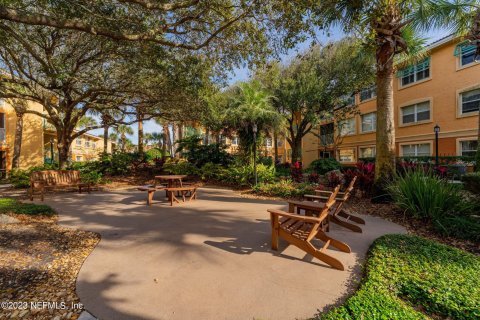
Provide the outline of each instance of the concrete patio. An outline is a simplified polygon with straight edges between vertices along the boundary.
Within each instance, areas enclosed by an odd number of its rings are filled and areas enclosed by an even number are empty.
[[[282,241],[278,252],[270,250],[270,224],[267,208],[286,209],[286,202],[256,200],[238,197],[233,191],[204,188],[199,191],[199,201],[169,207],[161,192],[156,194],[153,206],[146,207],[146,193],[131,190],[86,194],[66,193],[46,197],[45,201],[59,212],[62,225],[94,231],[101,234],[102,240],[81,268],[77,281],[77,292],[86,309],[99,319],[287,319],[292,320],[312,317],[326,307],[342,301],[355,286],[365,254],[373,240],[386,233],[405,233],[404,228],[378,218],[365,216],[364,234],[357,234],[332,224],[331,235],[350,244],[353,252],[349,254],[336,251],[331,253],[346,265],[347,271],[339,271],[332,268]]]

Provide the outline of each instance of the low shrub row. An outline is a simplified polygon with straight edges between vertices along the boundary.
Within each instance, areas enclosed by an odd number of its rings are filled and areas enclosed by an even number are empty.
[[[50,207],[46,205],[39,205],[31,203],[22,203],[14,199],[10,198],[0,198],[0,214],[12,213],[17,214],[36,215],[40,215],[51,216],[55,214],[55,211]]]
[[[347,319],[415,319],[436,318],[449,319],[480,319],[480,300],[480,258],[464,251],[429,240],[415,236],[403,235],[387,235],[376,240],[370,249],[365,270],[365,276],[357,292],[341,306],[333,309],[325,314],[317,316],[320,320]]]
[[[309,183],[296,183],[290,179],[286,179],[275,182],[269,183],[261,183],[253,187],[254,192],[259,195],[276,197],[289,198],[297,198],[302,197],[306,194],[314,194],[315,186]]]

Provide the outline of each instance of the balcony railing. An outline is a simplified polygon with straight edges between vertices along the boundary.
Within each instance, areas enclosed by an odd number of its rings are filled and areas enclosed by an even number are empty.
[[[324,146],[328,146],[333,144],[334,143],[334,139],[333,134],[326,134],[324,135],[320,135],[320,145]]]

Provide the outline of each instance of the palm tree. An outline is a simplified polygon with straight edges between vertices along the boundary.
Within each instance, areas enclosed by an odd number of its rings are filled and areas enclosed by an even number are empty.
[[[156,117],[155,122],[162,127],[162,131],[163,137],[162,135],[163,140],[162,145],[162,151],[163,157],[166,157],[167,153],[167,148],[171,153],[172,145],[172,141],[170,133],[169,126],[168,122],[163,119],[157,118]]]
[[[133,130],[130,126],[124,125],[117,125],[114,129],[114,133],[110,134],[110,139],[114,141],[117,141],[119,145],[122,152],[126,152],[128,147],[131,142],[127,137],[127,135],[131,135],[135,132]]]
[[[249,160],[252,156],[254,146],[257,142],[252,133],[269,129],[278,127],[281,121],[281,117],[272,106],[272,101],[274,98],[269,92],[262,88],[260,82],[253,80],[254,81],[240,83],[238,86],[238,91],[226,113],[226,116],[239,133],[241,146]]]
[[[363,0],[357,1],[340,0],[336,1],[325,1],[320,5],[319,18],[321,25],[341,24],[347,32],[355,31],[359,33],[367,48],[375,55],[376,63],[377,109],[376,152],[375,182],[380,191],[393,176],[395,168],[395,142],[394,117],[393,84],[395,68],[395,59],[404,55],[417,56],[419,46],[422,42],[418,36],[420,32],[428,29],[442,27],[453,27],[465,19],[465,15],[473,10],[479,3],[475,0],[468,0],[453,3],[445,0],[427,0],[423,1],[409,0]]]

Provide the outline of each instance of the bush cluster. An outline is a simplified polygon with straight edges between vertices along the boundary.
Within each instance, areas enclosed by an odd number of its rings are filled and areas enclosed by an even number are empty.
[[[480,194],[480,172],[476,172],[474,173],[470,173],[463,176],[462,175],[462,180],[466,189],[476,194]]]
[[[0,198],[0,213],[4,214],[7,213],[21,214],[32,215],[40,215],[51,216],[55,214],[55,211],[50,207],[46,205],[39,205],[31,203],[23,203],[11,198]]]
[[[330,171],[337,170],[341,169],[341,165],[336,159],[332,158],[328,158],[324,159],[318,159],[313,161],[310,165],[310,169],[315,172],[321,175],[323,175]]]
[[[322,320],[343,319],[424,319],[428,317],[450,319],[480,319],[479,303],[480,299],[480,258],[472,254],[429,240],[415,236],[403,235],[388,235],[375,240],[369,252],[366,267],[366,274],[358,291],[341,306],[333,309],[317,318]]]
[[[314,186],[309,183],[295,183],[292,179],[287,179],[271,183],[261,183],[253,187],[253,189],[256,193],[260,195],[287,198],[295,198],[302,197],[306,194],[314,194]]]

